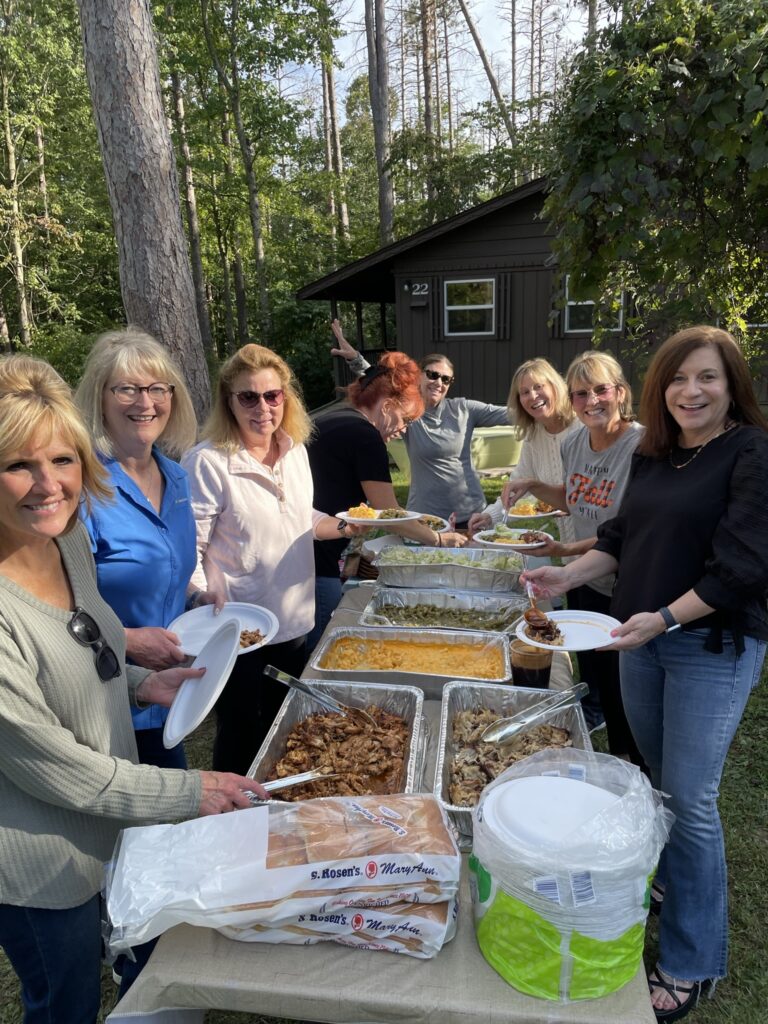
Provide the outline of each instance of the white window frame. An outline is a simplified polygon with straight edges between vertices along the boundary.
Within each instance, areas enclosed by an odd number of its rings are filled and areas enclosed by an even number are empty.
[[[468,337],[477,336],[488,337],[495,336],[496,328],[496,281],[495,277],[445,279],[443,295],[444,299],[444,337]],[[491,303],[465,305],[448,305],[448,285],[467,283],[477,283],[484,284],[489,282],[492,286],[492,299]],[[455,310],[464,310],[466,309],[474,310],[481,309],[490,309],[492,317],[490,331],[449,331],[449,312]]]
[[[569,284],[570,274],[565,274],[565,307],[564,330],[564,334],[591,335],[594,331],[594,312],[593,315],[593,326],[589,328],[570,328],[570,308],[573,306],[589,306],[594,307],[595,303],[591,300],[579,301],[574,301],[569,298]],[[616,326],[609,328],[610,332],[619,332],[623,330],[624,322],[624,293],[622,290],[620,298],[619,318]]]

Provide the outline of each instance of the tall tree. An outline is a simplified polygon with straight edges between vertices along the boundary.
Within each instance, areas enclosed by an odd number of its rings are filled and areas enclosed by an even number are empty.
[[[157,336],[176,355],[187,380],[198,416],[204,415],[209,405],[209,380],[198,323],[193,282],[179,206],[175,157],[163,107],[153,23],[147,0],[78,0],[86,65],[119,252],[121,290],[128,320]]]
[[[368,59],[368,78],[371,109],[373,122],[376,162],[378,178],[379,233],[381,246],[393,241],[394,221],[394,196],[389,166],[390,150],[390,109],[387,30],[384,0],[365,0],[365,18]]]

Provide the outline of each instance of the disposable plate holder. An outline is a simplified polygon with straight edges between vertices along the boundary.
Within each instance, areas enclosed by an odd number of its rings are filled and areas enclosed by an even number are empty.
[[[400,684],[407,683],[420,688],[427,699],[441,700],[444,685],[449,681],[461,678],[479,680],[468,671],[462,674],[456,657],[450,657],[450,648],[467,644],[479,650],[486,649],[497,652],[502,669],[500,675],[492,678],[483,678],[482,682],[505,683],[512,675],[508,636],[504,633],[476,631],[401,629],[389,627],[340,627],[329,632],[321,646],[315,650],[308,669],[318,678],[333,679],[348,678],[351,672],[357,679],[388,684]],[[323,662],[337,640],[346,638],[368,642],[373,645],[394,641],[405,641],[408,645],[437,644],[446,649],[446,657],[428,673],[401,667],[397,669],[353,668],[323,668]]]
[[[521,593],[511,593],[505,596],[473,592],[383,587],[376,587],[360,618],[360,624],[366,626],[388,626],[396,628],[431,628],[488,631],[502,630],[509,631],[518,619],[522,611],[530,605],[527,597]],[[429,610],[421,614],[430,621],[403,622],[401,617],[416,607]],[[464,624],[460,624],[464,615]]]
[[[402,792],[407,793],[418,791],[423,773],[425,750],[422,734],[424,696],[421,690],[413,686],[394,686],[375,683],[363,683],[346,680],[309,680],[310,685],[347,704],[363,708],[373,705],[402,718],[408,726],[409,737],[405,755]],[[312,714],[323,713],[323,708],[298,691],[291,691],[281,707],[272,725],[247,772],[248,776],[259,781],[266,779],[278,761],[285,755],[288,737],[293,729]]]
[[[486,708],[498,713],[499,718],[508,717],[531,706],[554,691],[528,688],[456,681],[449,683],[443,688],[440,727],[433,791],[451,821],[459,831],[461,845],[468,848],[473,833],[472,808],[454,804],[450,798],[451,763],[461,748],[453,741],[453,721],[458,711]],[[570,733],[573,748],[589,751],[593,749],[582,709],[577,705],[550,714],[543,719],[543,723],[567,729]]]
[[[456,591],[476,591],[495,594],[520,591],[519,577],[526,565],[525,557],[517,553],[474,548],[448,549],[429,547],[391,547],[373,562],[379,570],[379,583],[386,586],[427,589],[445,588]],[[457,557],[462,561],[450,562],[451,557]]]

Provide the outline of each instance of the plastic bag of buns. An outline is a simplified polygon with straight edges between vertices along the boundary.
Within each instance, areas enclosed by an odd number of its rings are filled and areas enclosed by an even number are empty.
[[[114,954],[156,936],[179,923],[247,932],[257,926],[276,926],[275,935],[281,932],[280,922],[298,922],[302,915],[328,916],[346,908],[381,910],[397,904],[447,904],[457,896],[461,859],[447,820],[435,797],[425,794],[326,798],[295,803],[274,803],[225,815],[211,816],[177,824],[127,829],[121,833],[107,875],[105,897],[111,928],[108,945]],[[345,939],[356,945],[360,929],[351,928]],[[366,933],[364,941],[378,941]]]

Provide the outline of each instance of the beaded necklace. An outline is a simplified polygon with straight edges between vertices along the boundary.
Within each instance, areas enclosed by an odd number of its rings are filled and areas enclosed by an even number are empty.
[[[677,470],[684,468],[694,461],[705,447],[713,440],[725,433],[738,426],[738,422],[734,421],[728,421],[722,428],[708,438],[694,450],[694,452],[684,463],[676,464],[672,459],[672,452],[670,451],[668,455],[670,465]]]

